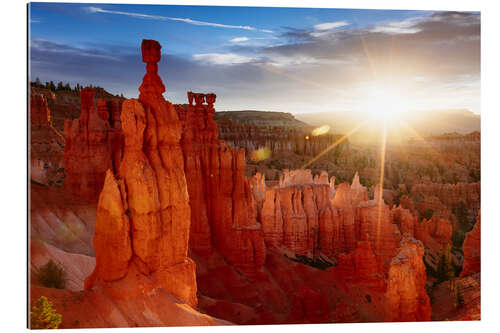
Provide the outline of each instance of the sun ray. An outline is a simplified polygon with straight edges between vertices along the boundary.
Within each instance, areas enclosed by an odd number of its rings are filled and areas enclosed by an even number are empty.
[[[301,169],[303,169],[311,165],[312,164],[328,152],[337,146],[346,139],[357,131],[363,126],[367,123],[364,121],[346,134],[340,138],[335,142],[321,152],[309,161],[302,166]]]
[[[442,156],[441,152],[440,152],[433,147],[433,146],[428,143],[426,139],[405,121],[401,121],[401,124],[404,126],[420,140],[425,146],[428,149],[433,153],[434,153],[439,156]]]
[[[385,168],[386,142],[387,144],[387,124],[385,120],[382,129],[381,152],[380,175],[380,190],[378,194],[378,198],[373,198],[378,201],[378,207],[377,230],[377,236],[376,238],[377,242],[376,247],[378,247],[378,242],[380,238],[381,221],[382,215],[382,208],[384,204],[383,197],[384,178]]]

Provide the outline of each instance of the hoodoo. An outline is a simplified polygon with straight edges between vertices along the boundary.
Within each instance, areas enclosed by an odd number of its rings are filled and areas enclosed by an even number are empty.
[[[387,290],[385,294],[386,306],[386,321],[430,321],[431,313],[430,301],[425,289],[426,277],[426,269],[422,258],[424,254],[424,248],[422,242],[411,237],[407,237],[401,241],[399,252],[393,259],[389,271]]]
[[[120,287],[120,297],[124,297],[153,292],[157,288],[163,288],[192,306],[197,305],[195,270],[195,264],[187,255],[191,214],[180,142],[181,132],[181,124],[172,104],[164,99],[162,94],[166,89],[157,73],[161,47],[158,42],[150,40],[142,40],[142,54],[147,70],[141,86],[139,99],[124,100],[121,116],[125,144],[124,153],[118,172],[114,174],[108,170],[105,183],[99,199],[94,239],[94,246],[96,254],[96,266],[93,273],[85,280],[85,288],[90,289],[96,286],[102,286],[110,290]]]
[[[110,169],[116,172],[121,156],[123,140],[119,121],[110,123],[110,117],[106,117],[110,110],[106,106],[101,104],[99,111],[94,102],[94,88],[85,88],[80,92],[81,104],[81,111],[80,118],[71,120],[66,119],[64,123],[65,148],[64,153],[64,167],[66,175],[64,182],[64,188],[67,193],[92,201],[96,200],[103,187],[106,171]],[[119,105],[114,105],[116,119],[119,112]]]
[[[474,226],[472,230],[467,234],[463,245],[464,257],[464,262],[460,277],[468,276],[475,273],[480,272],[481,260],[480,261],[481,249],[481,217],[479,212],[477,217],[477,221]]]
[[[176,109],[183,124],[182,138],[181,142],[182,146],[189,199],[192,212],[191,217],[191,226],[190,247],[196,254],[204,256],[210,255],[214,249],[218,250],[226,259],[230,263],[250,278],[260,275],[259,271],[265,261],[265,246],[260,224],[256,219],[256,204],[250,188],[249,180],[244,176],[245,166],[245,151],[241,149],[236,149],[217,139],[218,134],[217,126],[213,118],[215,111],[213,104],[216,100],[216,94],[205,94],[188,92],[189,105],[177,105]]]

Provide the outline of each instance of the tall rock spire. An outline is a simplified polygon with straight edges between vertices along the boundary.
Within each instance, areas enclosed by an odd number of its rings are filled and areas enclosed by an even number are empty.
[[[133,294],[140,288],[153,290],[158,287],[166,290],[194,307],[197,303],[196,292],[195,264],[188,256],[188,246],[191,214],[184,170],[183,154],[180,146],[181,124],[172,104],[164,99],[162,95],[165,89],[157,72],[161,46],[157,41],[144,40],[142,44],[143,59],[147,64],[147,72],[141,85],[139,99],[129,99],[123,102],[121,120],[125,144],[123,157],[117,176],[108,171],[107,180],[100,196],[94,239],[94,246],[96,253],[96,269],[86,280],[85,287],[89,289],[98,284],[122,283],[118,280],[130,281],[135,286],[127,290]],[[110,254],[121,260],[119,265],[109,265]],[[117,232],[117,226],[126,231],[129,223],[131,232]]]

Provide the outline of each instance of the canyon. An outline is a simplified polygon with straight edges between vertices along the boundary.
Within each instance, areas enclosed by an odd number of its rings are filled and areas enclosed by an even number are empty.
[[[378,159],[369,148],[365,164],[356,162],[363,152],[352,147],[347,139],[328,151],[342,137],[328,133],[316,136],[308,135],[311,129],[287,116],[287,126],[279,127],[279,123],[238,124],[222,116],[215,119],[216,94],[187,92],[187,104],[173,104],[164,98],[165,86],[158,73],[161,51],[160,43],[144,39],[141,48],[146,70],[137,99],[96,98],[94,88],[80,90],[80,114],[64,121],[64,132],[59,131],[51,121],[52,110],[45,94],[31,94],[30,195],[30,253],[32,275],[50,258],[62,266],[73,281],[64,289],[46,288],[31,277],[31,303],[42,295],[47,296],[64,316],[61,328],[251,324],[318,323],[443,320],[447,318],[480,318],[478,275],[480,271],[480,182],[464,171],[464,182],[433,182],[427,175],[410,176],[419,169],[407,167],[405,176],[388,173],[388,181],[381,184],[366,174],[378,174],[370,165]],[[462,269],[458,277],[466,300],[466,307],[442,311],[432,302],[427,287],[433,285],[432,293],[448,301],[443,282],[429,272],[438,270],[441,256],[451,246],[453,262]],[[252,153],[267,148],[276,160],[289,159],[290,168],[266,164],[274,159]],[[392,171],[410,155],[397,150],[390,159]],[[299,167],[319,155],[322,159],[311,169]],[[461,151],[449,150],[451,166],[455,164]],[[448,176],[443,173],[436,181],[446,181]],[[466,163],[474,158],[474,154],[463,157]],[[397,176],[409,181],[399,183]],[[478,167],[470,162],[471,171]]]

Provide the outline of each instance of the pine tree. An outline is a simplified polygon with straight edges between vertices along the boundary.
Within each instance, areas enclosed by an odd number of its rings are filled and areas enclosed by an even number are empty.
[[[453,290],[454,283],[455,277],[455,270],[452,263],[451,252],[451,248],[450,244],[447,244],[446,248],[441,252],[441,256],[438,265],[437,269],[438,281],[441,282],[445,281],[449,281],[450,285],[450,290]]]
[[[53,304],[44,296],[41,296],[33,307],[30,313],[30,329],[57,329],[62,321],[62,315],[57,313],[55,309],[51,308]]]

